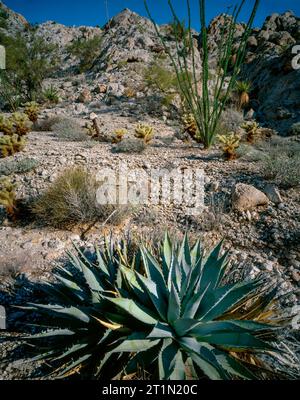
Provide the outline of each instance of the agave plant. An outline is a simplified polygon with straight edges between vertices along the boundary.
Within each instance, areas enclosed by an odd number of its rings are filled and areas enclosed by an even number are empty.
[[[232,283],[223,283],[228,266],[227,253],[221,254],[222,242],[206,258],[198,241],[191,248],[186,236],[181,244],[173,243],[167,234],[160,249],[156,251],[144,245],[137,251],[125,242],[106,241],[103,250],[96,248],[95,254],[89,258],[76,248],[76,255],[70,254],[73,270],[60,267],[56,276],[60,283],[47,284],[45,291],[55,299],[50,305],[32,304],[28,307],[46,318],[39,320],[39,326],[50,329],[43,333],[25,337],[26,342],[33,344],[40,355],[30,360],[45,359],[55,368],[55,376],[64,377],[84,371],[95,378],[121,378],[125,375],[132,375],[141,370],[146,371],[152,378],[167,379],[184,379],[188,377],[218,379],[248,379],[265,378],[273,375],[271,367],[261,360],[261,355],[270,357],[277,352],[276,342],[284,320],[277,317],[272,304],[276,291],[266,287],[262,279]]]

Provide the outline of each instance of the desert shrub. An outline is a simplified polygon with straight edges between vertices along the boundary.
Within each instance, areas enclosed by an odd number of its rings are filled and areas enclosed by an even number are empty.
[[[171,71],[156,63],[155,63],[144,69],[144,79],[147,86],[155,88],[163,93],[168,93],[177,89],[177,84],[176,75]]]
[[[290,134],[293,135],[300,135],[300,122],[296,122],[298,123],[294,123],[291,127],[290,130]]]
[[[36,169],[39,164],[40,163],[36,160],[31,158],[23,158],[25,159],[6,161],[5,163],[1,163],[0,166],[0,176],[3,175],[8,176],[17,173],[21,173],[19,174],[30,172],[30,171]]]
[[[100,54],[102,50],[102,36],[96,36],[90,39],[78,39],[73,42],[68,48],[68,52],[79,59],[79,73],[85,72],[92,68],[97,58]]]
[[[225,134],[230,132],[234,132],[237,133],[241,127],[244,121],[243,113],[239,111],[232,108],[231,108],[224,110],[220,119],[217,131],[219,135],[220,134]]]
[[[81,167],[73,167],[64,171],[38,199],[34,203],[31,210],[38,220],[47,225],[58,227],[67,227],[81,223],[99,221],[105,222],[113,213],[113,215],[109,222],[119,222],[120,216],[124,217],[125,213],[124,208],[113,205],[97,205],[96,200],[96,196],[98,185],[95,177]]]
[[[52,126],[52,130],[57,138],[62,139],[60,140],[77,141],[84,141],[88,140],[88,137],[84,130],[81,126],[76,120],[67,118],[65,118],[60,121],[56,123]]]
[[[130,153],[128,154],[135,153],[141,153],[145,151],[146,147],[145,141],[133,138],[126,138],[112,147],[112,152],[117,153]]]
[[[26,37],[19,34],[11,36],[0,35],[0,44],[5,46],[6,50],[6,57],[7,61],[6,70],[1,71],[0,95],[3,102],[9,105],[11,109],[15,110],[23,102],[32,101],[39,97],[41,90],[43,80],[51,75],[56,68],[58,62],[57,47],[46,42],[32,31],[29,31]]]
[[[56,275],[57,281],[44,285],[45,292],[51,295],[51,301],[47,304],[32,304],[27,309],[29,318],[33,313],[38,314],[37,323],[43,332],[22,337],[34,352],[50,369],[44,372],[55,378],[75,376],[102,379],[142,378],[147,372],[147,379],[176,380],[208,378],[214,380],[263,380],[295,377],[295,364],[288,355],[291,342],[287,335],[289,320],[281,308],[277,299],[278,287],[271,285],[268,279],[243,280],[231,283],[226,282],[229,266],[228,253],[223,253],[221,243],[205,255],[199,240],[191,247],[186,236],[181,242],[173,241],[167,234],[163,243],[136,243],[127,238],[123,240],[104,239],[104,244],[93,252],[85,252],[76,247],[69,259],[72,268],[58,267]],[[12,335],[4,340],[16,341],[21,339]]]
[[[262,165],[261,169],[262,173],[266,178],[274,180],[279,185],[285,187],[292,187],[300,185],[300,143],[278,139],[263,146],[263,156],[261,161]]]
[[[53,130],[53,126],[65,120],[66,118],[65,116],[61,115],[57,115],[53,116],[50,116],[43,119],[38,120],[37,123],[34,124],[34,129],[37,131],[42,131],[49,132]]]
[[[187,78],[185,73],[181,73],[178,78],[174,72],[162,66],[159,63],[155,62],[148,67],[144,69],[143,74],[144,81],[146,86],[155,90],[160,94],[161,98],[160,100],[162,105],[169,107],[174,99],[176,95],[181,95],[180,86],[179,88],[178,79],[183,83]]]

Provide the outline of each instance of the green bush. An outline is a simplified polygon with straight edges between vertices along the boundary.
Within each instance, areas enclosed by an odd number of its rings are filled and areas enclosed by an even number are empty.
[[[118,143],[112,147],[112,152],[115,153],[129,153],[127,154],[138,153],[136,154],[143,153],[146,149],[146,145],[144,141],[136,138],[125,138],[125,139]]]
[[[37,167],[39,164],[37,160],[30,158],[23,158],[25,159],[18,160],[6,161],[0,164],[0,176],[3,175],[8,176],[17,173],[25,173],[29,172]]]
[[[288,319],[284,317],[276,301],[277,287],[270,287],[269,281],[259,279],[225,283],[228,266],[227,254],[221,254],[221,243],[211,252],[205,256],[198,240],[191,248],[186,236],[182,243],[172,242],[168,235],[160,245],[143,244],[137,246],[129,240],[115,241],[106,238],[102,247],[93,253],[84,253],[77,248],[70,256],[71,268],[57,268],[57,282],[44,285],[45,292],[52,297],[50,305],[30,304],[29,311],[39,315],[37,322],[44,332],[26,336],[25,340],[38,355],[30,360],[43,359],[53,372],[52,376],[59,378],[77,375],[91,379],[121,379],[127,377],[167,380],[207,378],[217,380],[286,378],[292,376],[290,358],[284,358],[290,349],[281,344],[286,334]],[[11,336],[5,339],[20,341],[20,337]]]
[[[78,39],[73,42],[68,48],[69,53],[79,59],[79,73],[85,72],[92,68],[97,58],[100,54],[102,50],[102,36],[96,36],[90,39]]]
[[[6,36],[0,33],[0,44],[5,46],[6,50],[6,56],[7,62],[6,69],[0,72],[1,77],[0,92],[0,96],[2,101],[9,105],[11,109],[15,110],[23,102],[36,100],[40,95],[43,80],[51,75],[56,68],[58,63],[57,46],[49,44],[31,30],[26,37],[19,34],[12,36]]]
[[[121,208],[114,205],[97,205],[96,200],[96,195],[98,187],[96,179],[82,167],[73,167],[64,171],[50,186],[34,203],[32,207],[33,214],[37,217],[37,219],[46,225],[57,227],[71,227],[77,224],[89,222],[101,221],[105,221],[112,215],[110,222],[117,223],[124,217],[127,210]]]
[[[51,103],[55,104],[59,103],[60,99],[58,93],[58,91],[53,87],[55,86],[51,85],[42,91],[42,99]]]

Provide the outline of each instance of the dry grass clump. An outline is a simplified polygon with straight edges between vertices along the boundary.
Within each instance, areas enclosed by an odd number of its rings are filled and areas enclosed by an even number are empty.
[[[76,120],[72,119],[66,118],[56,123],[52,126],[52,130],[57,138],[62,139],[60,140],[75,141],[84,141],[88,140],[88,137],[86,133],[79,123]]]
[[[277,140],[266,144],[263,150],[262,165],[261,169],[263,174],[267,179],[271,179],[279,185],[286,188],[293,187],[300,185],[300,143],[279,139]]]
[[[53,126],[63,121],[67,117],[60,115],[56,115],[54,116],[50,116],[45,119],[41,119],[37,121],[34,125],[34,130],[38,131],[42,131],[49,132],[53,130]]]
[[[99,186],[95,177],[88,172],[82,167],[73,167],[64,171],[38,199],[34,203],[32,207],[33,213],[39,221],[47,225],[58,227],[70,227],[82,223],[87,223],[101,221],[105,223],[108,219],[110,223],[119,223],[128,210],[116,205],[99,205],[96,201],[96,194]]]

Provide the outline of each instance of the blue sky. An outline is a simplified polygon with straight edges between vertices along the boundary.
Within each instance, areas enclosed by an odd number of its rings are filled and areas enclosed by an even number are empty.
[[[51,20],[68,25],[104,25],[107,20],[107,16],[105,3],[107,1],[110,17],[116,14],[126,7],[142,15],[146,15],[142,0],[2,0],[4,3],[15,11],[21,13],[29,22],[42,22]],[[261,25],[267,16],[275,12],[281,13],[288,10],[293,10],[296,15],[300,16],[300,0],[261,0],[261,6],[255,22],[256,27]],[[171,19],[166,0],[147,0],[155,19],[159,24],[169,22]],[[210,20],[218,14],[226,10],[229,5],[235,4],[238,0],[207,0],[207,19]],[[181,19],[185,18],[185,0],[173,0],[173,3]],[[196,29],[198,28],[197,8],[198,0],[190,0],[192,5],[192,12],[195,17],[193,20],[193,24]],[[244,11],[241,15],[241,20],[245,20],[249,10],[254,0],[246,0],[246,5]]]

